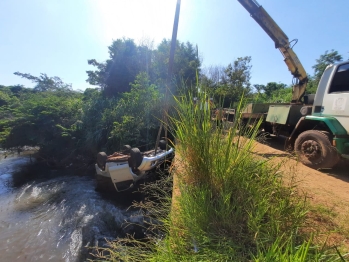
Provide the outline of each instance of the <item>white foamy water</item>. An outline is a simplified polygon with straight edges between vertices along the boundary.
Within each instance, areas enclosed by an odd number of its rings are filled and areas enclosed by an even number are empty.
[[[0,261],[85,261],[88,255],[92,251],[91,247],[105,243],[105,239],[115,239],[120,233],[124,223],[137,213],[116,207],[114,203],[101,197],[94,189],[94,181],[92,177],[86,176],[62,176],[56,172],[44,178],[34,179],[16,187],[12,186],[13,174],[19,167],[29,160],[22,157],[18,158],[1,159],[0,165]]]

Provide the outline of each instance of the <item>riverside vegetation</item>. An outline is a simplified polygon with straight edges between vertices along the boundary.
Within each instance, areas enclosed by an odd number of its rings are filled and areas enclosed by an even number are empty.
[[[265,85],[250,85],[251,57],[240,57],[226,67],[214,67],[203,69],[193,44],[177,42],[171,90],[175,98],[175,110],[170,114],[172,134],[176,141],[176,152],[181,161],[176,173],[179,194],[173,207],[171,192],[171,176],[149,186],[148,190],[154,194],[156,201],[139,204],[149,216],[146,242],[128,238],[111,243],[111,248],[100,253],[100,259],[131,261],[242,261],[246,260],[267,261],[327,261],[342,259],[333,249],[315,245],[303,228],[306,211],[304,199],[297,195],[292,187],[283,187],[277,167],[269,165],[268,161],[255,159],[251,152],[257,129],[247,130],[250,139],[243,139],[235,133],[240,128],[238,120],[228,132],[213,128],[208,112],[193,104],[193,95],[204,101],[203,93],[225,106],[238,107],[243,93],[247,101],[256,99],[260,102],[288,101],[292,89],[285,84],[272,82]],[[45,74],[38,76],[16,72],[16,74],[34,82],[35,88],[27,88],[23,86],[0,86],[0,147],[4,149],[37,145],[40,149],[36,158],[54,167],[77,167],[94,163],[95,154],[100,151],[114,152],[124,145],[152,147],[158,130],[164,95],[170,42],[165,40],[156,48],[143,44],[136,45],[132,39],[117,39],[108,49],[110,58],[103,63],[92,59],[87,62],[97,70],[87,72],[89,84],[98,86],[84,91],[73,90],[71,85],[64,83],[59,77],[50,77]],[[343,60],[334,50],[321,56],[314,67],[315,75],[309,78],[316,87],[317,75],[328,63]]]
[[[153,146],[157,133],[164,101],[165,88],[167,79],[168,56],[171,41],[163,40],[156,49],[149,43],[136,44],[132,39],[117,39],[108,47],[109,57],[104,63],[92,59],[87,62],[96,69],[87,71],[87,82],[97,88],[88,88],[84,91],[73,90],[71,84],[64,83],[59,77],[50,77],[43,73],[39,77],[26,73],[14,72],[20,77],[30,80],[35,84],[34,88],[27,88],[21,85],[5,86],[0,85],[0,148],[8,149],[26,146],[39,147],[38,158],[55,167],[64,167],[82,163],[92,163],[97,152],[102,151],[109,153],[119,150],[123,145],[142,146],[147,149]],[[262,102],[288,101],[291,95],[291,87],[281,83],[270,82],[266,85],[251,85],[251,57],[240,57],[225,67],[212,67],[201,70],[201,63],[196,50],[191,43],[182,43],[177,41],[173,70],[170,86],[171,92],[175,95],[181,92],[189,92],[196,96],[198,92],[196,81],[198,77],[202,92],[204,91],[217,102],[221,100],[224,107],[236,107],[243,93],[246,99]],[[332,50],[322,55],[315,66],[315,76],[310,78],[315,85],[318,77],[329,63],[342,60],[338,52]]]

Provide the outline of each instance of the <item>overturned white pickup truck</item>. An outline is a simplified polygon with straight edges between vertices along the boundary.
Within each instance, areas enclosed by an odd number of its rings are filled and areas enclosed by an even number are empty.
[[[168,146],[165,140],[159,140],[159,147],[156,151],[152,150],[144,152],[140,152],[139,148],[132,148],[127,145],[124,146],[121,152],[116,152],[113,154],[108,156],[103,152],[97,153],[97,163],[95,164],[96,174],[96,190],[103,190],[111,187],[112,186],[119,192],[132,188],[136,182],[143,178],[153,169],[165,161],[173,158],[174,151],[173,148]]]

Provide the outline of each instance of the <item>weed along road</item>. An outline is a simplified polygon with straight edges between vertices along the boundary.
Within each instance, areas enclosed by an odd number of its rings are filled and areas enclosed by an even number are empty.
[[[300,193],[306,195],[309,202],[313,206],[311,210],[316,211],[317,208],[325,209],[329,215],[330,221],[325,221],[323,226],[328,227],[331,223],[335,227],[340,227],[346,232],[346,236],[339,237],[333,233],[334,237],[339,241],[343,241],[349,249],[349,201],[349,161],[343,160],[336,167],[329,169],[315,170],[299,163],[295,157],[283,151],[284,139],[274,137],[265,141],[265,143],[255,143],[254,153],[258,155],[270,159],[271,164],[280,164],[283,177],[286,183],[295,183]]]
[[[286,186],[295,186],[297,190],[295,192],[306,198],[308,211],[306,222],[308,228],[305,230],[311,230],[318,233],[316,237],[321,244],[325,242],[331,246],[342,246],[347,252],[349,249],[349,183],[349,162],[344,160],[338,164],[335,168],[329,169],[316,170],[308,167],[297,161],[296,157],[282,150],[285,142],[283,138],[272,137],[267,139],[263,143],[255,142],[253,149],[253,154],[258,158],[268,159],[271,165],[279,166],[280,174]],[[178,153],[175,158],[174,179],[174,188],[172,198],[172,215],[175,222],[179,211],[178,202],[181,195],[179,184],[179,180],[183,171],[182,160]]]
[[[6,157],[0,155],[0,248],[1,256],[0,261],[85,261],[90,257],[89,253],[93,252],[92,247],[105,245],[105,239],[112,240],[119,236],[123,236],[127,233],[133,233],[136,228],[123,229],[126,221],[142,224],[142,218],[136,210],[126,211],[130,203],[117,203],[103,197],[94,190],[94,176],[82,175],[77,176],[70,174],[66,171],[52,170],[39,170],[22,168],[30,159],[24,156],[18,157]]]

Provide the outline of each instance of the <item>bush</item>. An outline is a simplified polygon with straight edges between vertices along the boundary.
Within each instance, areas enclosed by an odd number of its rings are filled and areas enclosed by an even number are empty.
[[[131,83],[131,91],[123,93],[118,97],[110,98],[105,98],[101,93],[91,96],[89,93],[84,103],[83,112],[84,112],[82,120],[85,132],[85,146],[87,151],[95,153],[101,150],[107,151],[111,153],[118,150],[125,144],[129,144],[134,147],[151,144],[155,144],[156,133],[160,124],[159,120],[161,111],[160,108],[161,100],[161,96],[156,86],[149,83],[148,77],[146,73],[140,73],[137,77],[134,83]]]
[[[41,155],[46,159],[63,159],[76,148],[76,132],[79,128],[78,121],[80,116],[78,111],[81,107],[81,94],[77,92],[62,90],[37,92],[30,89],[24,88],[11,97],[12,101],[16,101],[16,103],[0,107],[0,114],[4,116],[0,124],[0,143],[5,148],[28,146],[39,146]]]

